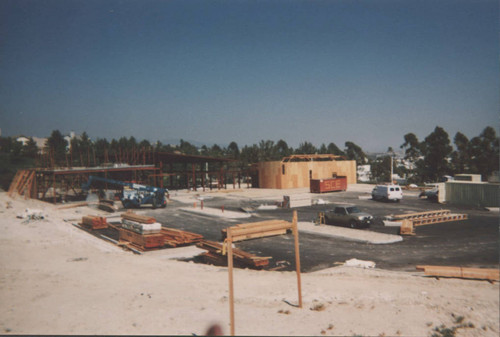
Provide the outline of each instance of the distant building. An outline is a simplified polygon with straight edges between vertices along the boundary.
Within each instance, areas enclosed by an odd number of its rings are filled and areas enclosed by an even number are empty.
[[[280,161],[261,162],[257,164],[259,187],[264,188],[282,189],[310,187],[310,179],[322,179],[331,178],[337,176],[346,176],[348,185],[357,183],[356,170],[356,162],[353,160],[342,160],[343,158],[339,156],[329,155],[293,155],[289,157],[285,157]]]
[[[47,139],[48,138],[32,137],[31,137],[35,143],[38,149],[38,153],[42,153],[46,143]],[[23,146],[26,146],[28,144],[29,140],[29,138],[24,136],[21,136],[16,138],[16,141],[22,143]]]
[[[358,165],[357,168],[357,179],[361,182],[367,182],[371,180],[371,165]]]

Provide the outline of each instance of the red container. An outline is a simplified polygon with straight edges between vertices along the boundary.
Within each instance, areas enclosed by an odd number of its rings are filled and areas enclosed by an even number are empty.
[[[317,179],[310,179],[310,193],[321,193],[337,191],[345,191],[347,188],[347,176],[338,176],[337,178]]]

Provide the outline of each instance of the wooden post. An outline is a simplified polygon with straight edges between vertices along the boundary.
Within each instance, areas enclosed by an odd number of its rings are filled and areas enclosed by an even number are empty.
[[[295,251],[296,271],[297,275],[298,295],[298,308],[302,308],[301,282],[300,265],[299,241],[298,236],[298,230],[297,225],[298,219],[296,210],[294,210],[293,213],[293,220],[292,222],[293,230],[295,245]]]
[[[232,233],[231,228],[227,228],[227,237],[226,242],[227,246],[228,266],[228,270],[229,292],[229,299],[230,321],[230,331],[231,337],[235,335],[234,312],[234,299],[233,276],[233,263],[232,240]]]

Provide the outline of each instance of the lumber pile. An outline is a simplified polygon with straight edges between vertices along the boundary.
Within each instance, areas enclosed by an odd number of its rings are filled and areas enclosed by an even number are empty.
[[[231,227],[232,233],[233,234],[232,239],[233,242],[265,237],[286,234],[292,227],[292,223],[282,220],[270,220],[258,222],[239,224]],[[227,229],[222,229],[222,236],[224,240],[227,236]]]
[[[438,266],[424,265],[420,265],[415,268],[418,270],[424,271],[426,276],[443,277],[459,278],[470,279],[476,279],[492,281],[500,281],[500,270],[498,269],[475,268],[471,268],[448,266]]]
[[[139,215],[129,211],[121,215],[122,218],[120,231],[120,240],[127,241],[138,248],[144,250],[166,247],[175,247],[197,243],[203,239],[203,236],[198,234],[186,231],[163,227],[160,223],[156,222],[155,218],[147,216]]]
[[[135,232],[139,234],[157,234],[161,232],[162,227],[160,223],[156,222],[156,218],[145,216],[139,215],[129,211],[121,215],[122,220],[121,221],[121,227],[128,230]]]
[[[156,222],[156,219],[152,217],[147,216],[139,215],[130,211],[124,212],[121,216],[122,219],[126,219],[128,220],[146,224],[151,224]]]
[[[174,247],[196,243],[200,242],[203,238],[202,235],[186,231],[175,229],[162,227],[161,233],[164,237],[164,246]]]
[[[146,250],[154,248],[159,248],[163,246],[164,242],[164,238],[163,234],[159,233],[155,234],[140,234],[130,230],[122,228],[119,228],[119,241],[126,241],[141,250]]]
[[[89,215],[91,216],[83,216],[80,225],[93,230],[99,229],[103,229],[108,228],[108,225],[107,220],[105,217],[95,216]]]
[[[208,262],[218,265],[223,266],[227,266],[227,258],[225,249],[223,249],[223,244],[217,242],[206,240],[202,240],[195,245],[198,247],[207,250],[208,252],[202,254],[203,258]],[[260,257],[250,253],[244,251],[239,249],[233,248],[233,256],[235,263],[238,267],[244,268],[261,269],[269,264],[269,259],[272,257]]]

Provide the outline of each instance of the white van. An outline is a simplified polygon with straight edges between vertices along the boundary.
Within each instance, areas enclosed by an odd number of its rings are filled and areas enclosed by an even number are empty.
[[[375,200],[391,200],[399,202],[403,197],[402,188],[398,185],[377,185],[372,191],[372,199]]]

